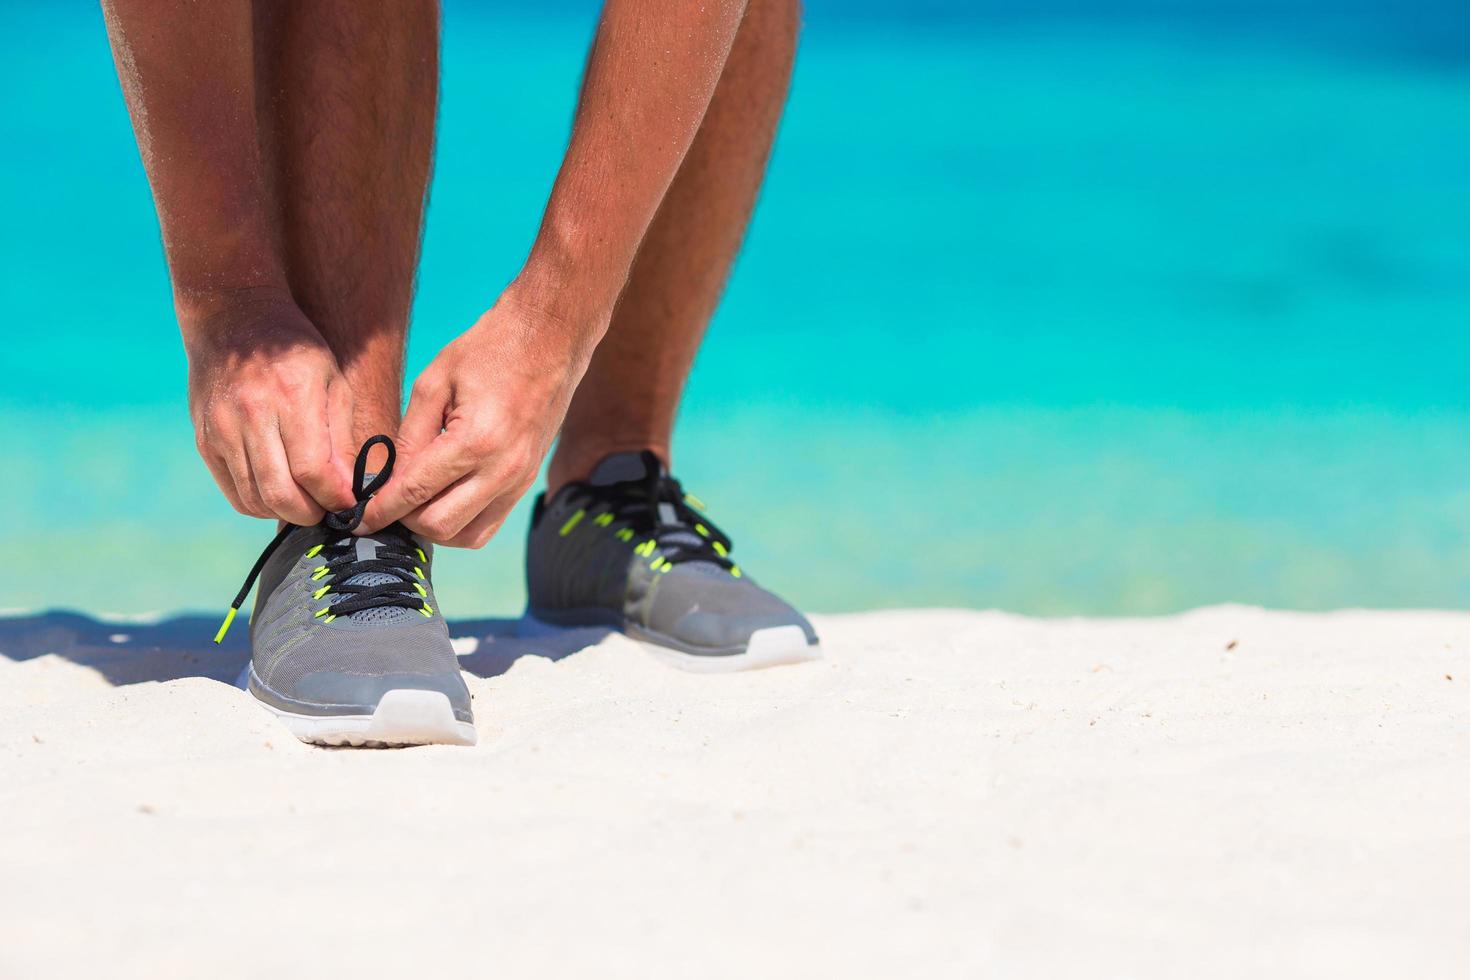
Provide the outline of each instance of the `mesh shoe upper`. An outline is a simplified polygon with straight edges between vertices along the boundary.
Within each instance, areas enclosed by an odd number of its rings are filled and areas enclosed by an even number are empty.
[[[221,641],[253,585],[260,587],[251,626],[252,658],[248,685],[255,696],[286,712],[323,715],[372,715],[386,692],[405,689],[443,692],[459,722],[471,722],[470,695],[461,677],[443,617],[435,612],[430,576],[433,549],[397,522],[370,535],[355,536],[370,498],[389,479],[397,452],[390,438],[379,435],[367,440],[359,451],[354,469],[355,506],[325,515],[316,527],[285,526],[268,544],[247,577],[215,639]],[[376,474],[365,472],[370,451],[377,445],[387,450],[386,462]]]
[[[754,631],[779,626],[799,625],[811,644],[818,640],[809,622],[789,604],[763,588],[729,558],[730,540],[688,501],[678,483],[667,475],[653,453],[618,453],[603,460],[586,482],[567,485],[553,497],[537,500],[527,551],[527,582],[531,615],[547,621],[568,624],[600,623],[615,626],[687,652],[716,655],[742,652]]]
[[[384,692],[403,688],[441,691],[449,698],[458,720],[470,721],[470,702],[442,615],[423,616],[416,610],[400,606],[373,606],[330,619],[317,613],[334,602],[332,593],[317,596],[322,579],[313,579],[321,565],[319,556],[307,556],[327,536],[321,527],[301,527],[290,533],[262,570],[251,628],[252,651],[251,690],[281,709],[301,713],[371,713]],[[359,537],[355,545],[361,561],[371,561],[379,549],[390,544],[387,535]],[[432,608],[435,602],[429,580],[432,561],[431,546],[410,538],[426,557],[421,565],[426,602]],[[382,585],[383,572],[367,572],[346,577],[343,584]]]

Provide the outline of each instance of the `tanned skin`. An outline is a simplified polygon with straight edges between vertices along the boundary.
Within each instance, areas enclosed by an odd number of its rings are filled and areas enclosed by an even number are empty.
[[[404,344],[432,153],[439,14],[433,3],[263,0],[104,0],[109,34],[157,207],[190,369],[190,404],[201,455],[235,508],[304,525],[351,503],[350,460],[368,434],[395,431],[403,457],[389,486],[371,502],[359,534],[398,520],[437,543],[478,548],[492,536],[534,479],[558,430],[562,435],[549,471],[552,488],[581,477],[608,451],[650,447],[669,461],[675,413],[685,380],[748,223],[786,93],[800,19],[796,0],[687,4],[642,0],[607,0],[589,58],[571,139],[527,263],[484,315],[444,349],[414,382],[406,416],[399,422]]]

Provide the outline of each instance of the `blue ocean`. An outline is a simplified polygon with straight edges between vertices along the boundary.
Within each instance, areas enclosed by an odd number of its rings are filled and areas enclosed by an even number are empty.
[[[944,1],[892,4],[811,0],[791,101],[749,240],[690,383],[676,447],[678,472],[733,537],[742,567],[814,612],[901,606],[997,607],[1033,614],[1147,614],[1227,601],[1291,608],[1470,606],[1470,13],[1463,3]],[[272,529],[230,511],[196,457],[185,407],[184,368],[153,210],[95,4],[6,4],[0,70],[8,107],[0,164],[0,306],[8,322],[0,363],[1,492],[8,560],[0,563],[0,608],[128,612],[223,609]],[[441,130],[409,361],[413,372],[489,305],[523,260],[563,147],[595,5],[457,3],[445,9]],[[526,507],[485,551],[444,554],[435,578],[451,617],[517,612]]]

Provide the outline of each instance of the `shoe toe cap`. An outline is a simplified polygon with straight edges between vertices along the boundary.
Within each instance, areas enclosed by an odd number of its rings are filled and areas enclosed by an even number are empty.
[[[340,712],[372,714],[384,695],[393,690],[422,690],[443,693],[448,699],[458,721],[472,722],[470,695],[460,674],[407,672],[363,673],[323,670],[304,674],[285,690],[271,692],[287,702],[280,707],[312,714],[314,708]]]
[[[471,721],[469,690],[459,673],[449,674],[404,673],[358,674],[327,670],[322,670],[304,675],[291,686],[293,698],[316,704],[363,708],[366,714],[371,714],[389,691],[437,691],[449,699],[455,717],[462,721]]]
[[[648,625],[652,630],[690,647],[725,652],[742,649],[757,630],[794,625],[800,627],[810,643],[817,643],[817,636],[809,621],[786,601],[752,583],[731,578],[723,580],[694,576],[676,578],[671,575],[662,582],[653,603]]]

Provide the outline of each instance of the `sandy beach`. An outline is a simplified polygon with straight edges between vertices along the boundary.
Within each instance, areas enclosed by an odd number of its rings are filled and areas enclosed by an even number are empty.
[[[221,651],[208,645],[212,617],[114,623],[63,613],[0,619],[0,970],[4,978],[345,975],[894,977],[1463,976],[1470,964],[1465,892],[1470,876],[1470,615],[1438,612],[1297,614],[1218,606],[1160,620],[1033,620],[994,612],[898,611],[816,618],[829,654],[824,662],[732,676],[687,675],[664,666],[622,637],[579,634],[520,641],[507,621],[458,622],[453,631],[477,703],[479,747],[328,751],[298,743],[231,684],[247,655],[238,638]]]

